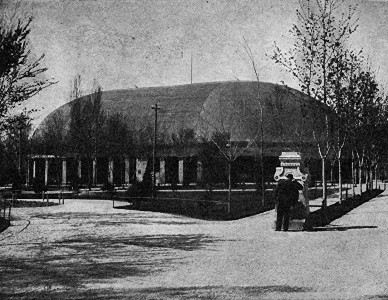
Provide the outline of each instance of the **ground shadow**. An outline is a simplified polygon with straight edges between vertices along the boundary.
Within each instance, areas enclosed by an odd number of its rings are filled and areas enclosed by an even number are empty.
[[[349,198],[341,203],[336,203],[327,207],[325,211],[321,208],[311,213],[308,217],[305,224],[305,230],[312,231],[325,231],[323,230],[313,230],[316,228],[321,228],[328,225],[333,221],[339,218],[348,213],[359,206],[367,202],[381,194],[383,190],[373,190],[365,192],[361,195],[356,195],[355,197]],[[349,227],[348,229],[358,229]]]
[[[79,291],[84,289],[87,284],[97,284],[101,282],[134,277],[139,278],[162,272],[184,262],[180,260],[186,255],[180,255],[180,251],[194,251],[207,246],[214,242],[212,237],[199,234],[189,235],[142,235],[117,237],[88,235],[79,235],[48,243],[33,243],[29,245],[28,251],[35,254],[27,257],[14,257],[10,255],[0,257],[0,270],[6,270],[6,275],[0,279],[0,299],[9,299],[9,297],[2,297],[1,293],[18,290],[38,290],[45,286],[49,295],[56,292],[49,289],[60,286],[61,288]],[[24,299],[46,299],[38,294],[32,296],[28,295]],[[69,297],[63,297],[57,296],[61,299],[69,299]],[[86,297],[90,299],[98,299],[98,297]],[[58,299],[49,297],[47,299]]]
[[[382,195],[384,194],[382,194],[375,197],[376,198],[386,197],[386,194]]]
[[[117,206],[118,205],[113,206],[114,209],[118,209],[129,210],[133,208],[133,205],[131,204],[127,205],[123,205]]]
[[[257,299],[272,293],[302,293],[311,292],[310,288],[290,286],[248,286],[244,287],[238,286],[209,286],[197,287],[190,287],[172,288],[160,287],[141,289],[131,289],[117,290],[111,289],[75,290],[63,290],[65,291],[51,290],[36,291],[29,293],[16,293],[12,295],[12,299],[93,299],[95,300],[116,299],[199,299],[197,298],[217,300],[232,299]],[[7,297],[10,295],[0,293],[0,296]]]
[[[331,226],[329,227],[316,227],[310,230],[311,231],[345,231],[353,229],[375,229],[379,227],[375,226]]]

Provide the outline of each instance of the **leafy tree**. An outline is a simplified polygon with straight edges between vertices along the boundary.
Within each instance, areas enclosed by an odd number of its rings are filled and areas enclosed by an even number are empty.
[[[24,178],[25,171],[27,166],[25,157],[29,150],[29,143],[28,138],[31,131],[31,119],[27,111],[23,111],[22,113],[7,118],[2,127],[0,158],[2,167],[2,183],[9,183],[17,179],[21,183]]]
[[[105,120],[105,115],[101,105],[102,92],[101,87],[97,86],[92,94],[82,97],[82,102],[80,98],[74,100],[71,105],[69,131],[69,141],[71,149],[78,159],[84,157],[90,161],[91,159],[95,159],[102,148],[102,130]],[[79,75],[74,79],[73,97],[79,97],[82,95],[82,91],[80,87],[81,79]],[[92,172],[90,164],[88,164],[88,184],[91,188],[92,180]]]
[[[102,129],[102,137],[104,142],[102,145],[102,152],[107,156],[113,158],[122,157],[128,154],[133,143],[133,139],[132,134],[127,125],[123,116],[119,113],[114,113],[116,114],[106,116],[106,120]]]
[[[221,153],[220,153],[219,149],[213,140],[218,140],[217,135],[220,134],[214,133],[213,139],[201,139],[198,143],[199,149],[198,154],[198,158],[202,166],[202,182],[199,183],[205,186],[210,193],[215,184],[222,182],[228,182],[228,171],[225,165],[225,159]]]
[[[189,165],[195,162],[192,149],[199,148],[201,144],[198,140],[194,129],[186,127],[183,125],[181,125],[172,132],[166,144],[168,148],[169,147],[175,149],[177,156],[180,156],[183,161],[185,165]],[[183,184],[187,185],[190,183],[188,179],[188,172],[184,171],[185,175],[183,178]],[[186,170],[186,166],[184,167]]]
[[[29,35],[31,31],[31,24],[33,19],[31,17],[26,20],[8,21],[4,16],[0,21],[0,124],[4,124],[5,120],[9,117],[9,113],[12,108],[37,94],[54,83],[53,81],[44,78],[44,74],[48,69],[41,66],[44,56],[43,54],[37,59],[33,59],[29,44]]]
[[[43,150],[45,155],[53,155],[56,168],[56,180],[58,185],[62,184],[61,183],[61,169],[60,167],[61,161],[64,156],[68,151],[67,138],[67,121],[62,111],[57,110],[49,117],[43,125],[40,137],[36,137],[42,140],[44,149]]]
[[[101,129],[101,136],[103,143],[101,143],[101,154],[106,157],[115,161],[120,161],[121,165],[124,163],[123,158],[130,155],[134,149],[133,137],[133,133],[129,128],[122,114],[116,113],[112,115],[107,115],[103,126]]]
[[[362,191],[362,170],[368,166],[370,157],[372,150],[379,141],[376,141],[376,135],[378,128],[380,112],[382,108],[382,100],[379,96],[379,89],[378,84],[372,72],[360,70],[354,77],[354,86],[352,90],[353,94],[353,98],[356,102],[354,113],[353,141],[352,147],[358,162],[359,172],[359,176],[360,194]]]

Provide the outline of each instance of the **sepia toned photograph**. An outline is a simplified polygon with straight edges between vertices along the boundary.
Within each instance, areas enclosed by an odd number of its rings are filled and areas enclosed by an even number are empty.
[[[237,300],[271,299],[370,300],[388,299],[388,0],[0,0],[0,299],[178,300],[183,299]]]

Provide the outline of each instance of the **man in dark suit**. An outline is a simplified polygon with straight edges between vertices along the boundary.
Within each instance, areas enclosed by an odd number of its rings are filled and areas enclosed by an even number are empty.
[[[290,212],[291,207],[297,204],[299,196],[299,190],[303,190],[303,186],[297,182],[293,180],[293,175],[288,173],[286,180],[279,181],[277,188],[275,192],[275,196],[277,209],[276,228],[276,231],[280,231],[283,224],[283,230],[288,231],[289,224]]]

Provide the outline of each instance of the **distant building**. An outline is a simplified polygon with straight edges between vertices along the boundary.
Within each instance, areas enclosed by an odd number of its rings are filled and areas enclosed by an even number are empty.
[[[278,164],[278,157],[282,151],[296,151],[309,158],[318,158],[317,148],[312,133],[320,134],[326,111],[330,113],[327,107],[296,90],[285,86],[264,82],[236,81],[233,82],[215,82],[163,87],[155,87],[106,91],[102,92],[101,105],[107,115],[120,114],[132,132],[143,132],[143,148],[128,149],[128,154],[113,159],[99,154],[91,160],[69,152],[64,154],[60,164],[54,162],[54,156],[50,153],[35,153],[29,156],[28,181],[32,182],[33,178],[42,178],[49,184],[54,184],[60,173],[60,184],[66,185],[72,182],[77,175],[84,184],[89,179],[95,184],[102,184],[107,181],[119,185],[128,184],[136,178],[140,181],[146,169],[152,161],[152,146],[155,112],[151,107],[158,103],[158,143],[156,149],[156,172],[158,184],[185,183],[194,183],[203,180],[204,167],[200,159],[201,147],[200,141],[207,140],[213,141],[220,151],[220,155],[233,155],[233,169],[239,181],[253,182],[257,179],[259,158],[262,148],[264,155],[264,165],[266,180],[273,180],[273,175]],[[49,122],[59,112],[69,121],[72,106],[76,103],[86,101],[87,95],[64,105],[46,117],[34,135],[38,136]],[[183,136],[185,132],[189,134],[190,142]],[[229,142],[215,139],[227,137]],[[312,171],[319,175],[321,170],[317,169]],[[67,131],[70,120],[66,125]]]

